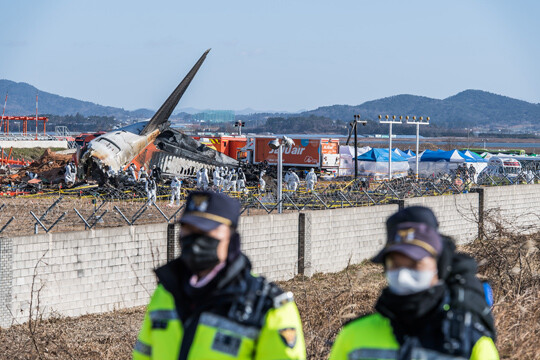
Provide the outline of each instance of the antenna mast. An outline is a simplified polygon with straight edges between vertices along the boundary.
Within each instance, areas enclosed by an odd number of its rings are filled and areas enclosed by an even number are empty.
[[[35,117],[36,125],[36,133],[35,140],[38,140],[38,92],[36,92],[36,119]]]
[[[7,101],[8,96],[8,92],[6,92],[5,102],[4,104],[2,116],[0,124],[0,131],[4,125],[4,118],[5,112]]]

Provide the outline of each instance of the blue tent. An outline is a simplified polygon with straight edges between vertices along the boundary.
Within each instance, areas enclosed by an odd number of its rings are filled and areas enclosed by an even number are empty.
[[[420,160],[422,162],[454,162],[452,163],[459,162],[477,162],[473,158],[461,153],[457,150],[445,151],[440,150],[434,151],[428,149],[421,155]]]
[[[369,151],[357,157],[357,160],[362,161],[389,162],[388,149],[373,148]],[[393,152],[392,155],[392,162],[400,162],[407,161],[407,159]]]
[[[413,151],[409,149],[409,151],[408,149],[405,153],[411,157],[415,157],[416,155]]]

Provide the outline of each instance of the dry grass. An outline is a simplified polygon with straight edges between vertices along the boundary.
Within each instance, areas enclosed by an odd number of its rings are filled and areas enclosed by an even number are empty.
[[[376,300],[385,282],[382,273],[382,267],[366,262],[360,265],[350,265],[344,270],[338,273],[326,274],[316,274],[310,278],[299,276],[292,280],[279,283],[282,288],[293,292],[301,315],[307,350],[309,359],[322,359],[327,358],[333,341],[343,324],[354,318],[372,312]]]
[[[494,223],[492,232],[484,235],[484,239],[461,249],[472,254],[480,263],[480,274],[488,279],[493,286],[495,297],[494,313],[499,336],[497,344],[502,359],[540,359],[537,341],[540,337],[540,234],[521,235],[509,232],[499,224]],[[27,325],[16,325],[0,331],[0,359],[129,359],[144,313],[144,308],[136,308],[98,315],[89,315],[76,318],[55,318],[48,320],[37,320],[33,340]],[[381,267],[366,262],[360,265],[351,265],[341,272],[332,274],[316,274],[310,278],[300,276],[279,284],[286,290],[293,291],[302,317],[309,359],[326,359],[332,343],[341,326],[351,318],[370,313],[384,283]],[[37,346],[39,354],[33,344],[34,339]]]
[[[483,238],[466,248],[479,262],[479,273],[485,277],[493,287],[495,300],[494,313],[498,335],[497,345],[502,358],[515,359],[540,359],[540,347],[537,342],[540,337],[540,228],[528,229],[527,234],[520,234],[515,231],[509,231],[506,226],[495,220],[498,216],[488,216],[488,226],[491,230],[485,232]]]

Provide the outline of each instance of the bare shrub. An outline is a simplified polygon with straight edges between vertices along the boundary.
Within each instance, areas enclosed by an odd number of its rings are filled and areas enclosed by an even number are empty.
[[[497,345],[502,358],[517,359],[539,359],[539,353],[537,341],[540,337],[540,229],[537,225],[535,229],[528,228],[526,234],[517,232],[510,224],[501,222],[501,217],[494,212],[485,214],[484,224],[486,229],[479,240],[464,248],[476,258],[479,264],[479,273],[486,278],[493,287],[495,302],[493,310],[498,332],[498,338]]]

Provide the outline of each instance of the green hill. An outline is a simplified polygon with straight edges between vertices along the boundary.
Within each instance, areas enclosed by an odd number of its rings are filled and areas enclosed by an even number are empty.
[[[154,111],[143,109],[132,111],[127,111],[121,108],[112,107],[99,105],[94,103],[61,96],[42,91],[39,91],[39,114],[62,115],[74,115],[78,113],[85,116],[110,116],[114,117],[118,120],[135,119],[142,119],[149,118],[153,115]],[[0,98],[4,101],[6,92],[9,93],[5,114],[11,116],[20,116],[35,115],[35,97],[39,90],[33,86],[26,83],[18,83],[8,80],[0,79]]]
[[[337,105],[322,107],[298,115],[306,116],[313,115],[346,121],[352,120],[354,114],[360,114],[362,119],[373,120],[378,120],[378,115],[403,115],[430,116],[433,124],[442,128],[457,129],[469,127],[487,129],[504,129],[511,126],[531,131],[537,131],[540,124],[540,104],[534,104],[519,100],[478,90],[466,90],[443,100],[411,95],[399,95],[367,102],[357,106],[343,105]]]

